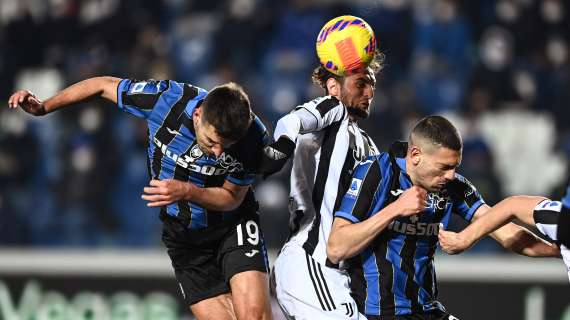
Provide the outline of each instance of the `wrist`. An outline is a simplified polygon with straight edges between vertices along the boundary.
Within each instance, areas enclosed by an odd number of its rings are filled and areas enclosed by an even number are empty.
[[[44,101],[39,101],[41,108],[42,114],[40,115],[45,115],[51,112],[57,108],[51,102],[49,98],[48,100]]]
[[[183,182],[184,192],[184,200],[187,201],[193,201],[194,188],[198,188],[196,186],[189,182],[185,182],[184,184]]]
[[[470,247],[475,243],[475,242],[477,238],[476,237],[473,233],[463,231],[458,234],[465,248]]]
[[[387,207],[385,208],[389,210],[387,213],[387,217],[391,220],[394,220],[399,218],[403,216],[402,211],[399,207],[397,202],[393,202]]]

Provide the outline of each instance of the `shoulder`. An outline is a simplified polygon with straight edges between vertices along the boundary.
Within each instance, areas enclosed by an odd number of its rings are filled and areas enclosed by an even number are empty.
[[[256,170],[260,163],[263,153],[263,147],[272,142],[271,138],[267,131],[266,127],[259,117],[255,116],[245,136],[238,141],[228,149],[228,153],[235,155],[247,170]]]
[[[456,173],[455,175],[455,179],[447,183],[446,188],[450,196],[460,199],[465,199],[474,196],[479,197],[477,190],[473,184],[466,178],[460,174]]]
[[[383,152],[383,153],[371,155],[364,160],[359,163],[355,171],[355,175],[359,175],[359,176],[363,177],[371,173],[377,174],[381,177],[385,175],[385,172],[391,168],[391,163],[389,154],[387,152]]]
[[[314,99],[303,104],[297,107],[296,110],[301,108],[312,109],[316,110],[323,116],[328,112],[336,108],[339,109],[344,109],[344,105],[336,98],[332,96],[323,96]]]

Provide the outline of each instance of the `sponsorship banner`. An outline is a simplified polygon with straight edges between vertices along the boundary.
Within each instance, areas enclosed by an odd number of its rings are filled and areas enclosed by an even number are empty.
[[[5,320],[39,319],[110,320],[139,320],[143,319],[161,320],[187,319],[190,315],[181,298],[175,279],[155,278],[77,277],[62,276],[18,276],[0,277],[0,319]],[[440,292],[440,300],[451,314],[463,320],[502,320],[507,319],[536,320],[570,320],[570,286],[566,283],[555,284],[549,283],[498,283],[462,281],[441,281],[439,286]],[[275,311],[276,319],[281,319],[279,310]]]
[[[188,320],[193,318],[184,303],[168,257],[163,251],[138,252],[128,251],[60,251],[38,250],[34,251],[0,250],[0,320],[131,320]],[[570,286],[567,272],[561,259],[535,259],[506,255],[465,255],[455,256],[437,255],[435,261],[439,286],[439,299],[450,313],[462,320],[570,320]],[[285,320],[274,300],[272,304],[275,320]],[[274,262],[276,251],[271,251],[269,260]]]
[[[15,276],[0,276],[0,320],[7,320],[152,320],[180,320],[185,312],[175,279],[153,278],[128,278],[106,277],[48,276]]]

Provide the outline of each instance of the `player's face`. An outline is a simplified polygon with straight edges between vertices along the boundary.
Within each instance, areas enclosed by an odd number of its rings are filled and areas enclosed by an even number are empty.
[[[231,146],[235,142],[230,140],[223,138],[219,136],[215,127],[206,121],[201,117],[201,113],[198,107],[194,112],[193,117],[196,136],[196,142],[203,153],[209,156],[213,156],[218,157],[222,154],[224,150]]]
[[[374,92],[376,81],[374,74],[370,68],[345,77],[343,83],[341,84],[340,97],[341,102],[348,108],[349,113],[353,118],[360,119],[364,119],[368,117],[370,113],[370,108],[374,94]]]
[[[412,151],[413,175],[415,178],[415,183],[431,192],[435,192],[439,191],[449,182],[455,179],[456,168],[460,165],[461,159],[461,152],[444,147],[431,146],[424,148],[413,146]],[[420,152],[414,153],[414,152],[413,148],[418,148]]]

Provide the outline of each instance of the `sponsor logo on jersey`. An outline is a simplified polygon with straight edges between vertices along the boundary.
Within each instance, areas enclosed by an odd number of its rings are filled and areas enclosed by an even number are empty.
[[[428,236],[437,236],[439,229],[439,223],[434,223],[418,222],[419,218],[416,216],[412,216],[409,223],[397,220],[392,221],[389,225],[388,228],[393,231],[407,235]]]
[[[217,162],[222,168],[227,169],[228,172],[233,172],[242,171],[243,167],[242,163],[238,162],[233,156],[224,152],[217,158]]]
[[[180,155],[174,152],[159,140],[155,137],[153,137],[153,142],[161,151],[164,155],[174,161],[178,165],[191,171],[210,176],[214,175],[223,175],[227,173],[238,172],[243,170],[243,165],[231,156],[224,152],[217,160],[220,167],[209,165],[202,165],[195,163],[204,153],[199,148],[197,144],[193,146],[188,154]]]
[[[287,156],[286,154],[270,146],[266,146],[263,150],[264,150],[265,155],[269,158],[273,160],[280,160],[286,158]]]
[[[401,189],[396,189],[398,190],[391,190],[390,192],[393,196],[397,197],[401,194],[405,192]]]
[[[250,258],[257,254],[258,252],[259,254],[259,251],[255,249],[252,249],[250,252],[246,252],[245,255]]]
[[[179,131],[166,127],[167,131],[171,134],[176,135],[181,135],[181,133]]]

